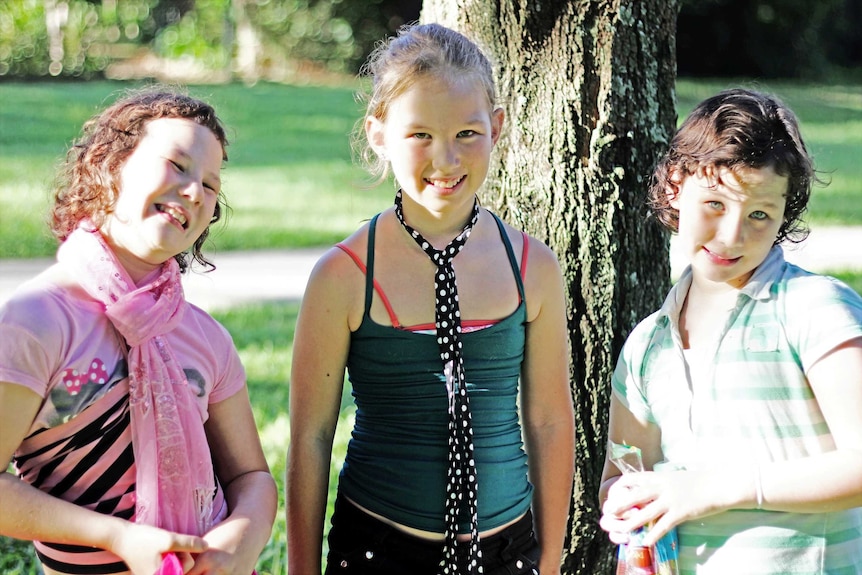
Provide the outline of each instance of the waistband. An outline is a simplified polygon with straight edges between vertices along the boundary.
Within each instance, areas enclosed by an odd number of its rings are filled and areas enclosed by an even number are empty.
[[[432,541],[401,531],[395,527],[376,518],[362,510],[339,494],[336,499],[332,519],[333,527],[342,526],[356,533],[374,534],[373,537],[377,542],[392,545],[406,556],[442,552],[443,541]],[[528,509],[526,513],[513,523],[498,532],[480,539],[480,548],[486,561],[498,556],[508,559],[508,549],[514,552],[527,546],[534,540],[533,521],[532,511]],[[459,542],[457,549],[459,557],[467,558],[469,549],[469,541]]]

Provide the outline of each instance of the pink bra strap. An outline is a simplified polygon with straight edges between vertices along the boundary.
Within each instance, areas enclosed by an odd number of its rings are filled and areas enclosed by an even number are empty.
[[[401,326],[385,293],[375,278],[373,278],[374,289],[380,297],[390,318],[393,327],[401,329]],[[363,273],[367,275],[367,269],[365,265],[359,257],[343,243],[337,243],[336,246],[350,256]]]
[[[524,281],[526,277],[527,264],[529,252],[529,238],[526,232],[521,231],[523,242],[522,253],[522,257],[520,273],[521,275],[522,281]]]

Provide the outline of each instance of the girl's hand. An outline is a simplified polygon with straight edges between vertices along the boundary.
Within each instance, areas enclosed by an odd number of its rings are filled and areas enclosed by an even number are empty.
[[[652,545],[675,526],[683,522],[717,513],[731,508],[748,500],[754,489],[754,477],[741,470],[712,470],[701,471],[679,471],[634,473],[622,475],[609,489],[607,499],[602,508],[603,514],[599,525],[608,532],[611,540],[618,544],[627,542],[631,532],[646,525],[651,525],[644,541],[644,545]]]
[[[240,574],[242,575],[251,574],[254,569],[254,564],[247,566],[240,561],[236,554],[220,549],[210,547],[207,551],[196,557],[192,569],[187,571],[186,575],[231,575]]]
[[[256,551],[257,547],[249,544],[248,519],[230,517],[209,531],[204,537],[208,545],[207,549],[195,558],[194,565],[185,575],[250,575],[254,569],[259,554]]]
[[[172,552],[176,555],[182,565],[185,574],[196,564],[192,554],[203,553],[208,547],[206,541],[199,537],[175,533],[154,527],[128,522],[126,526],[118,532],[109,550],[123,559],[134,575],[153,575],[160,569],[164,554]]]

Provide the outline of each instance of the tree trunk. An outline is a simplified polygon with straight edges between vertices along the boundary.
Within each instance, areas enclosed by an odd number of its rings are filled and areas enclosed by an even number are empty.
[[[563,573],[594,574],[613,572],[613,547],[598,526],[599,513],[597,497],[605,451],[611,374],[623,341],[636,322],[658,308],[671,282],[667,234],[647,221],[644,200],[653,165],[666,146],[674,128],[675,28],[679,0],[545,0],[538,2],[475,0],[425,0],[421,20],[435,21],[460,30],[483,46],[498,65],[498,83],[507,123],[482,195],[483,203],[552,247],[560,259],[567,287],[572,389],[576,415],[576,467],[570,516],[570,529],[563,561]]]

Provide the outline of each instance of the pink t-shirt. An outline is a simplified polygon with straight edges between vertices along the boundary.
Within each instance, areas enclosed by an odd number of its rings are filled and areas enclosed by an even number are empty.
[[[15,453],[16,469],[23,480],[54,496],[100,512],[134,520],[135,469],[129,424],[127,368],[124,343],[103,312],[103,306],[82,291],[58,286],[52,282],[53,270],[49,270],[22,286],[0,310],[0,381],[25,386],[44,398],[25,440]],[[188,304],[183,320],[167,337],[190,385],[195,389],[202,422],[206,422],[209,404],[220,402],[241,390],[245,384],[245,373],[230,335],[220,324],[200,308]],[[53,554],[49,545],[39,544],[40,558],[48,564]],[[100,553],[86,559],[78,553],[80,561],[100,563],[107,559]],[[219,488],[214,510],[223,512],[223,495]],[[117,572],[126,571],[120,563]]]

